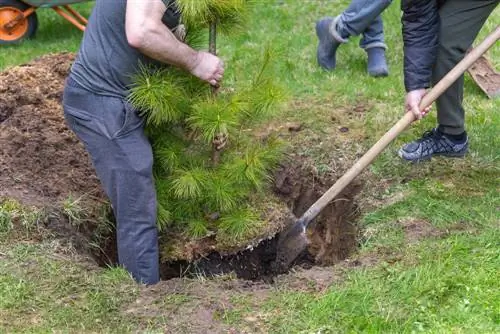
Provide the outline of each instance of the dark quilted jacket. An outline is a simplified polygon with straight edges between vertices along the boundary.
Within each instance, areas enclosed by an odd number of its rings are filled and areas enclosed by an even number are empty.
[[[424,88],[430,87],[432,67],[435,61],[437,53],[439,29],[439,19],[438,8],[445,1],[441,0],[402,0],[401,2],[403,13],[402,20],[404,48],[404,67],[405,87],[407,91]]]

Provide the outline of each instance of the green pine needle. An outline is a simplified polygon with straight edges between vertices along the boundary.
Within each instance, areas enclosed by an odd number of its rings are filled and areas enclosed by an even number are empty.
[[[191,220],[187,223],[188,227],[187,232],[190,236],[196,239],[199,239],[204,237],[209,233],[206,221],[198,219],[194,219],[192,220]]]
[[[158,230],[159,232],[163,232],[167,230],[167,228],[171,223],[172,222],[171,217],[171,212],[165,209],[165,208],[162,204],[158,202],[157,205],[157,222]]]
[[[246,119],[253,122],[257,121],[261,122],[276,114],[279,109],[278,106],[285,98],[284,90],[273,82],[273,79],[266,79],[268,80],[262,81],[260,85],[253,88],[247,92],[248,104],[248,108],[245,112]]]
[[[163,132],[157,134],[153,138],[153,149],[155,161],[163,171],[168,172],[180,167],[182,165],[184,157],[184,152],[187,145],[186,141],[175,135],[172,128],[164,128]]]
[[[268,44],[264,50],[261,63],[256,75],[252,81],[251,86],[241,92],[234,98],[238,101],[242,101],[241,105],[245,107],[243,114],[246,121],[257,122],[261,123],[270,117],[275,115],[277,110],[279,110],[278,105],[286,99],[285,89],[276,82],[275,70],[272,65],[272,59],[276,59],[278,56]]]
[[[193,113],[187,120],[193,129],[201,133],[202,137],[207,143],[211,143],[214,137],[218,134],[226,134],[226,135],[235,130],[238,125],[238,116],[233,109],[229,108],[224,101],[210,99],[193,105]]]
[[[271,178],[270,173],[277,164],[283,158],[284,146],[280,141],[270,139],[265,145],[260,143],[250,143],[248,147],[245,150],[242,156],[233,156],[231,161],[222,167],[230,178],[242,186],[248,182],[254,190],[263,190],[265,185],[268,184]]]
[[[177,6],[181,14],[182,20],[184,23],[190,27],[197,26],[201,24],[205,24],[209,22],[210,12],[210,3],[214,0],[176,0]]]
[[[253,1],[241,0],[177,0],[177,5],[181,13],[183,23],[185,23],[189,30],[195,30],[209,26],[211,22],[216,22],[220,31],[228,33],[240,28],[245,24],[248,13],[249,6]]]
[[[241,190],[226,176],[222,174],[213,173],[209,181],[206,185],[205,194],[205,199],[209,207],[213,211],[228,211],[233,209],[241,198]]]
[[[133,84],[130,90],[129,100],[134,107],[138,109],[145,118],[148,125],[159,126],[165,124],[169,124],[180,120],[189,107],[191,97],[188,95],[185,85],[191,81],[186,79],[182,72],[170,68],[158,69],[151,69],[140,65],[140,69],[133,79]]]
[[[259,220],[259,216],[255,212],[247,208],[243,208],[245,209],[240,209],[223,216],[220,220],[218,227],[224,233],[228,235],[232,238],[238,239],[248,235],[251,229],[258,224]]]
[[[184,42],[184,43],[188,45],[192,48],[198,50],[205,48],[206,48],[207,44],[208,36],[207,29],[205,29],[198,27],[191,27],[187,26],[186,29],[186,36]]]
[[[190,170],[180,170],[175,172],[173,177],[172,184],[172,189],[175,197],[182,200],[197,199],[202,195],[203,185],[207,179],[207,171],[199,168],[195,168]]]

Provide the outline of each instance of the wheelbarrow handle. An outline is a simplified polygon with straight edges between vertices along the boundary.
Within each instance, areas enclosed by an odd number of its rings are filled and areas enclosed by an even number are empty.
[[[300,219],[305,226],[319,214],[329,202],[333,199],[381,153],[389,144],[415,120],[415,115],[411,112],[407,112],[404,116],[371,147],[342,177],[308,209]],[[476,47],[468,54],[429,91],[423,98],[420,104],[420,110],[423,110],[430,105],[447,89],[482,55],[500,38],[500,25],[491,33]]]

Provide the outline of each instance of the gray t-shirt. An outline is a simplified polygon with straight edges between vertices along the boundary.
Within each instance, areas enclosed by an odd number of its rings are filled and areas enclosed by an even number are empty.
[[[142,54],[128,44],[125,29],[126,0],[96,0],[95,5],[89,19],[79,51],[71,70],[71,78],[85,89],[96,94],[123,98],[127,96],[132,82],[132,77],[137,71],[140,64],[156,66],[165,66]],[[169,8],[165,14],[163,20],[164,24],[172,28],[178,24],[178,18],[175,14],[175,7],[169,6],[169,0],[162,0]]]

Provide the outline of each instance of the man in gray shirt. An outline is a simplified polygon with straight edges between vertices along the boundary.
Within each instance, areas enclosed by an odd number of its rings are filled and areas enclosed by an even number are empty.
[[[171,30],[178,24],[178,17],[172,0],[96,0],[79,52],[66,83],[63,102],[65,116],[69,126],[84,144],[90,154],[97,174],[111,202],[117,222],[117,239],[119,263],[129,271],[137,282],[152,284],[159,282],[159,263],[156,218],[156,196],[152,171],[153,159],[151,146],[144,132],[144,121],[127,101],[132,75],[137,72],[139,63],[172,65],[183,69],[214,86],[218,85],[224,73],[223,61],[210,53],[194,50],[175,37]]]

